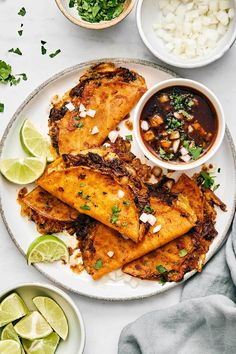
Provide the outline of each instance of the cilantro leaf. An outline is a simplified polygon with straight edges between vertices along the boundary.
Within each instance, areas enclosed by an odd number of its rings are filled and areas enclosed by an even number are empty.
[[[167,269],[162,265],[158,265],[156,268],[157,271],[162,274],[167,272]]]
[[[95,264],[95,266],[94,266],[96,270],[97,270],[101,269],[103,264],[102,265],[102,260],[100,259],[98,259]]]
[[[193,146],[195,147],[191,148],[188,149],[193,159],[193,160],[197,160],[201,154],[202,152],[202,148],[198,146]]]
[[[11,74],[12,69],[10,65],[9,65],[5,62],[1,60],[0,61],[0,82],[5,83],[7,83],[7,81],[9,77]]]
[[[200,176],[201,178],[202,176],[202,183],[203,187],[207,188],[211,188],[214,184],[214,178],[212,176],[211,177],[209,173],[205,171],[201,171]]]
[[[25,17],[26,11],[26,10],[23,6],[19,11],[18,14],[19,15],[23,17],[24,15]]]
[[[185,249],[181,249],[179,252],[179,255],[181,258],[186,256],[188,253],[189,252]]]
[[[18,32],[19,36],[22,36],[23,32],[23,30],[19,30]]]
[[[60,49],[56,50],[53,54],[52,52],[49,56],[50,58],[54,58],[56,56],[60,53],[61,53],[61,50]]]
[[[16,54],[21,56],[22,54],[21,50],[17,47],[16,49],[12,48],[9,50],[8,51],[8,52]]]
[[[125,136],[126,140],[131,141],[133,141],[133,136],[131,135],[127,135]]]
[[[90,210],[91,209],[89,205],[85,204],[81,206],[80,205],[80,209],[86,210]]]
[[[44,55],[47,53],[47,50],[42,44],[41,49],[41,54]]]
[[[3,113],[4,111],[4,103],[0,103],[0,113]]]

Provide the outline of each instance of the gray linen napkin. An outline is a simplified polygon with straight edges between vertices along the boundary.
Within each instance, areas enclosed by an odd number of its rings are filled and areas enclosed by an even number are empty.
[[[123,329],[119,341],[118,354],[236,354],[236,253],[236,217],[231,231],[230,229],[228,242],[204,268],[202,273],[195,276],[186,283],[183,290],[180,303],[169,308],[149,313],[143,316]]]

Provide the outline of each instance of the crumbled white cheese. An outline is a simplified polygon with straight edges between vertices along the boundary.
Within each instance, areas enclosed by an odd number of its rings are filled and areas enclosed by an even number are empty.
[[[112,258],[114,254],[114,252],[112,251],[108,251],[107,254],[110,258]]]
[[[140,219],[140,221],[144,222],[142,223],[147,223],[149,219],[149,214],[145,213],[142,213],[139,219]]]
[[[157,226],[153,228],[153,233],[156,233],[160,231],[162,227],[162,225],[157,225]]]
[[[116,143],[115,142],[118,137],[119,133],[116,131],[111,131],[108,135],[108,137],[112,143]]]
[[[79,107],[79,111],[81,112],[85,112],[86,110],[85,106],[81,103]]]
[[[154,225],[156,221],[156,217],[154,215],[150,214],[149,213],[148,222],[152,227]]]
[[[159,7],[157,14],[157,21],[153,24],[153,28],[156,34],[164,43],[167,50],[178,56],[191,59],[200,56],[206,55],[217,46],[219,41],[228,30],[230,23],[234,16],[234,10],[232,2],[229,0],[206,0],[202,1],[184,0],[164,0],[162,1],[158,1]]]
[[[96,114],[96,110],[90,109],[86,112],[87,114],[87,115],[93,118]]]
[[[147,121],[143,121],[142,120],[141,125],[142,130],[147,131],[149,129],[149,125]]]
[[[123,198],[125,194],[124,191],[120,190],[118,192],[118,196],[119,198]]]
[[[99,130],[97,126],[94,126],[91,131],[92,136],[93,135],[99,133]]]
[[[76,108],[75,107],[70,101],[69,103],[64,106],[70,111],[72,111]]]
[[[80,250],[75,250],[71,256],[70,257],[70,262],[69,260],[70,265],[74,266],[78,265],[82,265],[83,263],[83,261]]]

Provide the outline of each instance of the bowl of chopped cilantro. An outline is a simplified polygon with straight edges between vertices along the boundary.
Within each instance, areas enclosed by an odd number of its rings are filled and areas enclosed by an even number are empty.
[[[225,129],[225,118],[223,108],[221,104],[213,92],[203,85],[197,82],[192,80],[176,78],[159,83],[147,91],[140,100],[136,108],[134,115],[134,131],[137,142],[144,155],[155,164],[163,168],[182,171],[195,168],[205,163],[213,157],[219,149],[224,137]]]
[[[58,6],[61,11],[69,20],[75,24],[86,28],[93,29],[102,29],[110,27],[115,25],[121,21],[130,13],[134,6],[136,0],[55,0]]]

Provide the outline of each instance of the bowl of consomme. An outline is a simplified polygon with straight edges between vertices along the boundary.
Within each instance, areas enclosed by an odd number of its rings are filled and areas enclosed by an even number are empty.
[[[198,82],[186,79],[179,79],[174,79],[163,81],[154,86],[146,92],[137,105],[134,116],[134,131],[136,140],[144,155],[151,161],[160,167],[175,170],[186,170],[195,168],[205,163],[212,158],[219,148],[223,140],[225,132],[225,115],[221,104],[215,94],[206,87]]]

